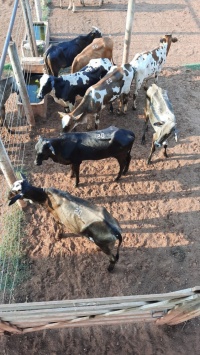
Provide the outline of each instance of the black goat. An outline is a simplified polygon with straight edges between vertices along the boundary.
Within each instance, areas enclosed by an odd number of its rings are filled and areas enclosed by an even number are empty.
[[[80,164],[85,160],[99,160],[111,157],[117,158],[120,168],[116,181],[120,178],[122,174],[125,174],[128,170],[131,158],[130,154],[135,137],[134,133],[132,131],[121,129],[112,126],[103,130],[86,132],[76,132],[63,134],[61,137],[49,139],[40,137],[35,147],[36,153],[35,165],[41,165],[43,160],[50,158],[55,162],[65,165],[72,164],[72,173],[71,177],[76,177],[76,181],[75,186],[77,187],[79,183],[79,174]]]

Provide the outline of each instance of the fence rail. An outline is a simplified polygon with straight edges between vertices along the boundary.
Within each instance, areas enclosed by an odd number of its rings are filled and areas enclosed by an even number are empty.
[[[134,322],[153,322],[158,325],[168,324],[173,325],[183,322],[200,315],[200,285],[196,287],[169,293],[161,294],[142,295],[115,297],[70,300],[26,303],[10,304],[0,305],[0,334],[22,334],[42,330],[61,328],[68,328],[99,325],[111,325]]]

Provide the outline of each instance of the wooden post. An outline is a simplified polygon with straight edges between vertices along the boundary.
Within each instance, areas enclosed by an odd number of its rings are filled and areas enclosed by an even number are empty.
[[[40,0],[35,0],[35,7],[36,11],[37,21],[42,21],[42,12]]]
[[[124,49],[123,53],[122,64],[124,64],[128,62],[129,53],[131,37],[133,23],[135,4],[135,0],[129,0],[128,4],[127,15],[126,25],[124,43]]]
[[[18,85],[19,91],[22,101],[24,108],[25,114],[27,118],[27,120],[30,126],[35,126],[35,121],[33,112],[30,103],[28,95],[24,78],[19,59],[17,52],[16,46],[14,42],[10,42],[8,50],[9,55],[15,78]]]
[[[26,29],[30,46],[31,53],[33,57],[38,57],[38,52],[35,37],[32,20],[30,8],[28,0],[21,0],[21,4],[22,6],[24,19],[26,27]]]
[[[9,186],[10,188],[12,185],[17,179],[16,177],[10,161],[4,146],[0,138],[0,167]],[[18,200],[18,205],[22,208],[26,207],[27,203],[22,200]]]

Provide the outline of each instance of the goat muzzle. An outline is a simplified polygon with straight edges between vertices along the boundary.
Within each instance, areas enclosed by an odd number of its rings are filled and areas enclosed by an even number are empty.
[[[10,191],[8,195],[9,204],[8,205],[10,206],[16,202],[18,200],[23,198],[23,194],[22,193],[18,194],[16,194],[11,191]]]

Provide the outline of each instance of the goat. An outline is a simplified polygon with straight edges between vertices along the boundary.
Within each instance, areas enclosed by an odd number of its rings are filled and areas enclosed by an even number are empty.
[[[78,72],[57,77],[51,76],[45,73],[40,79],[40,86],[39,91],[37,96],[39,99],[43,99],[45,95],[49,93],[53,97],[56,102],[64,107],[66,112],[73,111],[76,100],[77,95],[83,97],[86,91],[90,86],[95,84],[102,78],[107,74],[112,65],[109,59],[105,58],[100,58],[96,59],[91,59],[87,66],[83,68]]]
[[[71,73],[74,73],[80,71],[84,66],[88,65],[89,61],[92,59],[104,58],[108,58],[113,64],[113,40],[109,37],[101,37],[103,38],[98,38],[94,39],[92,43],[83,49],[82,52],[77,55],[74,59],[71,68]]]
[[[155,84],[158,80],[158,75],[161,71],[162,68],[165,63],[171,44],[176,42],[179,40],[171,35],[166,35],[162,38],[161,38],[159,47],[156,48],[151,51],[136,54],[133,59],[130,63],[135,70],[135,89],[133,97],[133,109],[136,110],[136,101],[138,94],[138,92],[141,87],[144,80],[147,81],[148,78],[154,74],[155,74]]]
[[[146,143],[145,142],[145,132],[147,129],[148,120],[149,120],[155,132],[153,136],[151,151],[147,161],[148,165],[150,163],[153,153],[155,152],[156,146],[159,147],[164,146],[164,156],[168,158],[167,151],[168,142],[167,144],[167,139],[173,132],[175,135],[175,140],[177,141],[176,119],[173,110],[171,103],[168,98],[167,91],[159,87],[155,84],[152,84],[148,89],[146,95],[145,119],[144,130],[143,129],[142,144]]]
[[[118,98],[120,99],[120,104],[118,109],[118,113],[121,113],[123,108],[125,114],[127,110],[128,98],[130,91],[131,85],[134,75],[134,71],[133,67],[129,64],[125,64],[118,67],[112,66],[110,70],[97,84],[93,85],[86,91],[85,95],[80,103],[70,114],[66,115],[62,118],[62,123],[63,131],[70,131],[74,129],[78,124],[82,124],[87,122],[87,114],[92,114],[95,120],[95,129],[98,129],[100,111],[107,105],[111,103]]]
[[[82,161],[89,160],[99,160],[111,157],[113,157],[117,159],[120,168],[116,180],[117,182],[123,173],[125,175],[128,170],[131,158],[130,154],[135,137],[132,131],[121,129],[112,126],[103,130],[87,132],[76,132],[63,134],[62,137],[48,139],[40,137],[35,147],[36,153],[35,165],[41,165],[43,160],[50,158],[55,162],[66,165],[71,164],[72,172],[71,177],[76,177],[76,181],[75,186],[77,187],[79,183],[79,168]]]
[[[21,174],[22,180],[15,181],[8,194],[9,206],[15,203],[19,199],[27,199],[32,201],[41,205],[51,213],[58,224],[69,228],[73,233],[85,236],[96,244],[109,258],[110,263],[107,271],[112,271],[119,258],[119,249],[122,242],[121,229],[116,219],[103,207],[99,207],[88,201],[74,196],[69,193],[53,188],[42,188],[31,185],[23,174]],[[118,239],[118,246],[116,255],[113,254],[114,245]]]
[[[61,68],[65,68],[70,67],[75,57],[87,46],[96,38],[103,37],[101,32],[98,28],[94,27],[92,31],[86,35],[81,35],[69,41],[61,42],[56,45],[50,45],[47,49],[44,54],[44,58],[46,73],[50,75],[57,76]]]

